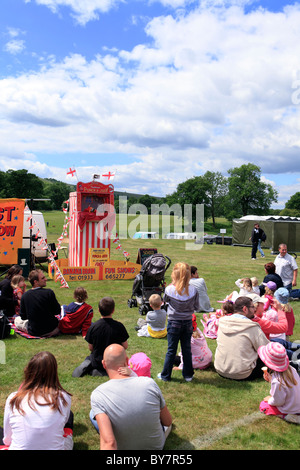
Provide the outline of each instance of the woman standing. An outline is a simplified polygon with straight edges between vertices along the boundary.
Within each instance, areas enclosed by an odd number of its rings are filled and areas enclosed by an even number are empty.
[[[165,289],[164,302],[168,305],[167,309],[168,319],[167,331],[168,347],[162,372],[157,377],[165,381],[170,380],[179,341],[180,341],[183,360],[183,365],[182,374],[184,378],[188,382],[192,380],[194,372],[192,364],[191,341],[191,337],[193,332],[192,315],[199,310],[200,306],[199,298],[199,294],[197,290],[193,285],[188,285],[191,278],[191,269],[189,265],[185,263],[179,262],[174,266],[171,277],[173,282]]]
[[[73,446],[73,415],[70,410],[71,404],[71,395],[63,389],[58,379],[56,358],[49,352],[45,351],[36,354],[29,362],[24,371],[24,380],[17,392],[13,392],[7,399],[4,414],[3,444],[10,450],[71,450]]]

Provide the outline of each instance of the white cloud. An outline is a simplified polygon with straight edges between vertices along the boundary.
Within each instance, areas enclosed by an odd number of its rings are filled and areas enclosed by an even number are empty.
[[[24,32],[17,28],[12,27],[8,27],[6,33],[4,33],[4,36],[8,36],[10,39],[4,46],[3,50],[14,55],[21,53],[25,48],[25,42],[23,39],[19,39],[18,37],[25,34]]]
[[[5,44],[4,49],[5,51],[10,53],[14,55],[17,54],[21,53],[25,48],[25,41],[23,40],[19,40],[15,39],[10,41]]]
[[[53,13],[60,13],[60,7],[69,7],[72,12],[72,14],[79,24],[84,25],[88,22],[99,18],[99,13],[105,13],[117,6],[121,3],[124,3],[124,0],[25,0],[25,3],[30,3],[30,1],[35,1],[39,5],[44,5],[48,7]]]
[[[22,155],[43,153],[57,154],[71,152],[86,154],[117,153],[134,154],[136,162],[118,166],[118,180],[123,187],[160,194],[170,193],[184,179],[211,170],[226,173],[228,169],[249,162],[257,164],[267,174],[285,172],[291,160],[294,172],[300,172],[299,148],[300,109],[292,99],[294,81],[300,68],[300,5],[289,6],[283,13],[272,13],[261,9],[246,15],[241,7],[235,6],[225,9],[204,8],[203,6],[185,15],[158,17],[149,22],[146,29],[149,45],[139,44],[130,51],[116,51],[102,50],[103,54],[90,61],[81,55],[71,55],[60,62],[53,60],[38,71],[0,81],[0,118],[4,124],[0,129],[0,142],[10,142],[11,148]],[[97,12],[110,8],[118,2],[55,0],[35,0],[56,10],[63,5],[69,5],[76,14],[90,17]],[[186,2],[178,0],[177,6],[183,6]]]

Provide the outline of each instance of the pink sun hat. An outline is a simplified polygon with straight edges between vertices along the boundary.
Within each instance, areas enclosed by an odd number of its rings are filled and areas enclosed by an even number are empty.
[[[289,359],[287,355],[286,350],[281,343],[271,341],[267,345],[258,347],[258,354],[261,359],[266,365],[268,367],[273,370],[278,372],[282,372],[288,369],[289,365]]]
[[[150,359],[145,353],[141,352],[135,354],[133,354],[129,360],[129,367],[139,376],[144,376],[151,377],[151,369],[152,363]]]

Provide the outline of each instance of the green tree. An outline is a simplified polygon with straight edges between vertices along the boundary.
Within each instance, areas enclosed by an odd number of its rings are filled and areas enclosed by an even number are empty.
[[[250,163],[228,170],[229,175],[228,182],[228,195],[226,199],[226,206],[225,215],[230,220],[236,217],[244,216],[249,214],[262,215],[268,213],[272,202],[277,202],[277,192],[271,185],[261,181],[261,171],[259,167]]]
[[[212,219],[213,226],[215,229],[216,223],[215,218],[218,216],[223,215],[224,205],[224,198],[226,197],[228,190],[228,183],[226,178],[219,172],[215,172],[207,171],[202,178],[203,184],[206,188],[205,192],[206,196],[206,204]]]
[[[52,209],[57,210],[61,210],[63,202],[69,199],[69,194],[71,190],[70,185],[67,184],[62,182],[56,181],[54,183],[48,184],[45,190],[46,197],[50,199],[51,199],[51,203]]]
[[[24,169],[20,170],[9,170],[6,172],[5,185],[5,197],[9,198],[32,199],[39,199],[44,197],[44,186],[43,182],[40,178]],[[38,205],[33,203],[30,208],[35,209]]]
[[[138,203],[141,204],[143,204],[147,209],[149,215],[151,212],[151,205],[154,204],[159,204],[161,203],[161,199],[156,198],[156,197],[145,194],[138,199]]]
[[[223,200],[227,193],[227,179],[219,172],[215,172],[207,171],[204,175],[191,178],[182,183],[179,184],[175,192],[167,197],[167,203],[170,205],[178,203],[182,208],[186,204],[192,204],[193,208],[193,222],[195,219],[195,208],[197,204],[204,204],[204,218],[212,217],[214,228],[216,223],[215,219],[218,215],[222,215],[223,207]]]
[[[5,198],[6,196],[6,189],[5,191],[6,183],[6,173],[1,171],[0,172],[0,198]]]
[[[300,192],[298,192],[296,193],[290,197],[290,199],[286,202],[285,207],[285,209],[291,209],[295,210],[299,215],[300,213]]]
[[[192,229],[195,230],[196,226],[196,208],[197,204],[204,204],[204,218],[207,218],[209,215],[208,202],[208,198],[206,194],[207,185],[204,181],[202,176],[197,176],[187,180],[184,182],[179,184],[175,192],[171,194],[166,196],[166,202],[170,207],[177,204],[181,207],[182,214],[185,214],[184,205],[191,205],[192,207],[191,222],[189,219],[188,223],[192,225]]]

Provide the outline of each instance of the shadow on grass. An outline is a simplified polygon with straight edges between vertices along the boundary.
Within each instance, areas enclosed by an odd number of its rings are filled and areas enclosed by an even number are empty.
[[[176,424],[173,424],[171,433],[170,434],[167,439],[163,450],[165,451],[170,450],[174,451],[175,450],[196,450],[195,446],[188,440],[181,437],[177,434],[176,428]]]
[[[74,427],[73,432],[74,436],[78,437],[83,435],[89,431],[89,428],[85,425],[81,423],[74,423]],[[82,440],[77,440],[76,438],[76,441],[74,443],[74,450],[89,450],[89,446],[88,443]]]
[[[81,337],[81,334],[60,334],[52,338],[58,340],[75,340],[78,338],[76,337]]]

